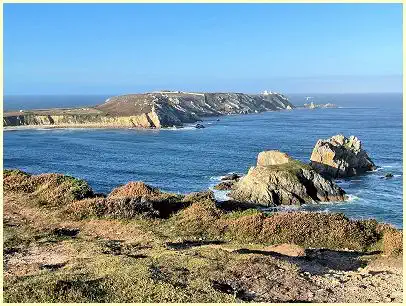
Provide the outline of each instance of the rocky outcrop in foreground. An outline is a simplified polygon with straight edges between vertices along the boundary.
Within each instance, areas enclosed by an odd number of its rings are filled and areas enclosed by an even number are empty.
[[[346,177],[352,176],[376,169],[374,162],[370,158],[365,150],[362,149],[361,141],[357,137],[353,136],[347,138],[343,135],[339,134],[332,137],[326,140],[319,139],[314,148],[311,157],[311,166],[318,172],[322,174],[333,178]]]
[[[307,165],[290,157],[286,154],[278,151],[266,151],[259,154],[256,167],[251,167],[247,175],[242,178],[234,187],[228,196],[238,201],[255,203],[266,206],[271,206],[320,202],[331,201],[343,201],[345,198],[345,193],[340,187],[330,180],[323,177]]]
[[[159,128],[177,126],[181,126],[185,123],[192,123],[198,121],[200,117],[233,114],[244,114],[257,112],[272,111],[295,108],[287,98],[280,94],[276,93],[265,95],[254,95],[239,93],[192,93],[165,91],[151,93],[123,95],[110,98],[102,104],[85,108],[34,110],[30,111],[8,112],[3,115],[3,126],[35,126],[58,127],[99,127],[122,128]]]

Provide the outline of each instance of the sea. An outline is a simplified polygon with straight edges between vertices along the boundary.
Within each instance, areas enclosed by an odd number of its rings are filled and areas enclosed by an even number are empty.
[[[374,218],[403,229],[402,110],[402,94],[319,94],[306,93],[287,95],[293,104],[300,105],[307,102],[336,104],[339,108],[325,109],[299,109],[241,115],[232,115],[215,118],[205,118],[202,123],[206,128],[197,130],[192,124],[185,127],[156,130],[124,129],[26,129],[4,130],[3,137],[4,168],[16,168],[35,174],[49,172],[61,173],[85,179],[96,192],[109,193],[113,188],[131,181],[142,181],[168,192],[185,193],[210,189],[225,175],[231,173],[246,173],[250,167],[255,165],[258,153],[265,150],[280,150],[304,162],[308,162],[313,148],[319,138],[325,139],[340,133],[347,136],[356,135],[362,142],[363,146],[378,167],[376,171],[337,181],[349,196],[348,201],[297,206],[281,206],[278,210],[301,210],[331,212],[341,212],[353,219],[363,219]],[[4,110],[12,110],[93,105],[102,103],[111,95],[72,96],[4,96]],[[226,192],[216,192],[216,198],[227,199]],[[394,178],[384,178],[386,173],[392,173]]]

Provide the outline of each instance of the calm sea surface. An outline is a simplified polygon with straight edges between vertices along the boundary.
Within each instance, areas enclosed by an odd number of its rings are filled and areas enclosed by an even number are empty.
[[[257,153],[264,150],[276,149],[286,152],[298,159],[308,163],[313,148],[318,138],[327,138],[338,133],[357,136],[362,140],[364,147],[378,166],[378,170],[358,177],[337,181],[351,197],[349,201],[341,203],[306,205],[299,209],[341,212],[352,218],[375,218],[402,228],[402,94],[318,95],[305,94],[289,96],[294,104],[303,104],[306,96],[312,96],[315,103],[335,103],[342,107],[337,109],[297,110],[220,117],[220,122],[213,118],[205,118],[205,129],[196,129],[191,126],[181,129],[155,131],[128,129],[117,130],[109,129],[95,129],[13,130],[4,132],[4,168],[18,168],[31,173],[56,172],[67,174],[87,180],[97,192],[109,192],[112,188],[132,180],[140,180],[167,191],[183,193],[207,189],[217,183],[222,175],[232,172],[246,173],[249,167],[255,165]],[[5,96],[4,107],[8,110],[65,106],[78,106],[101,103],[109,96]],[[395,175],[392,179],[382,179],[387,171]],[[218,193],[219,198],[225,194]]]

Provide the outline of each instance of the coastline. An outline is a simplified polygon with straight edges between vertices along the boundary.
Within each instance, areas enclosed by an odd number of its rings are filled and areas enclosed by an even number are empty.
[[[175,126],[153,127],[130,126],[120,125],[109,125],[85,123],[83,124],[60,124],[38,125],[30,124],[26,125],[4,126],[3,124],[3,131],[33,130],[38,129],[38,130],[55,129],[123,129],[146,130],[180,130],[185,128],[189,128],[200,122],[204,122],[210,120],[215,120],[224,117],[229,117],[251,115],[258,115],[266,113],[281,112],[289,112],[297,110],[299,111],[304,110],[312,110],[312,109],[296,107],[292,109],[268,110],[259,112],[245,113],[237,113],[223,114],[215,116],[205,116],[198,120],[192,123],[183,123],[183,126]]]

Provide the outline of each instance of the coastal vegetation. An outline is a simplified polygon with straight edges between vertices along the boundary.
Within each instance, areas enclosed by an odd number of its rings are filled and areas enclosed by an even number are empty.
[[[230,302],[243,301],[270,302],[311,301],[315,302],[376,301],[401,301],[401,279],[402,231],[374,220],[350,220],[342,214],[311,212],[285,212],[265,213],[257,209],[223,209],[221,204],[215,200],[212,192],[206,191],[184,195],[168,193],[140,182],[132,182],[116,188],[108,194],[95,194],[85,181],[58,174],[31,175],[19,170],[4,170],[4,298],[6,302]],[[381,283],[391,285],[378,289]],[[336,279],[330,282],[331,275]]]

